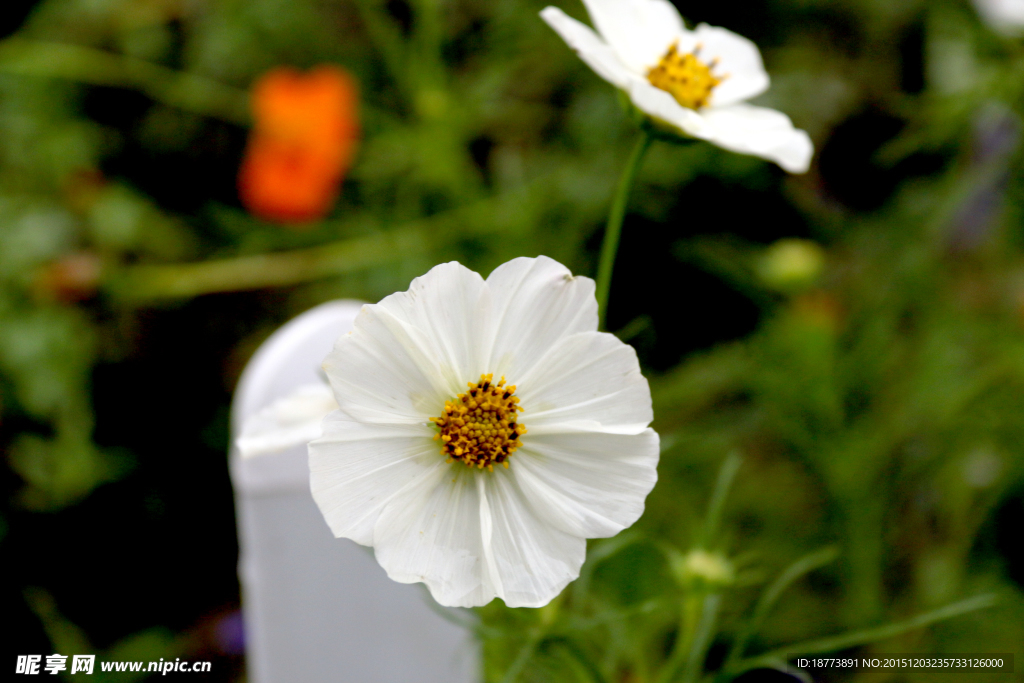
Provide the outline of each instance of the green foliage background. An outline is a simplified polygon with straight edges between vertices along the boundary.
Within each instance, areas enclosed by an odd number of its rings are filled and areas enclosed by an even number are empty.
[[[43,0],[0,48],[0,441],[6,460],[0,540],[9,577],[4,586],[4,609],[23,629],[10,645],[20,653],[84,643],[125,658],[211,651],[210,624],[237,603],[230,495],[226,482],[227,410],[232,385],[249,354],[279,323],[318,302],[340,297],[377,301],[441,261],[456,260],[484,273],[514,256],[545,254],[592,276],[611,193],[638,132],[614,89],[593,75],[536,15],[545,3],[531,0]],[[706,635],[707,672],[729,680],[724,664],[765,589],[792,563],[817,551],[748,640],[748,657],[835,634],[900,622],[971,596],[994,594],[994,606],[920,628],[844,644],[845,652],[1013,652],[1024,667],[1024,502],[1024,288],[1021,112],[1024,105],[1024,41],[994,33],[962,0],[739,0],[716,3],[677,2],[686,20],[724,25],[759,42],[774,85],[757,103],[783,110],[816,140],[816,160],[809,174],[791,178],[765,162],[695,144],[656,143],[642,166],[629,209],[611,300],[608,326],[637,347],[654,390],[656,426],[664,442],[658,482],[639,525],[615,539],[592,543],[582,578],[546,609],[510,610],[497,603],[478,610],[487,681],[657,681],[687,675],[678,645]],[[257,222],[239,207],[233,188],[248,123],[247,86],[266,69],[283,63],[305,68],[324,62],[340,63],[361,82],[362,146],[331,217],[302,229]],[[99,266],[96,288],[70,296],[53,282],[53,264],[74,253]],[[162,570],[159,555],[134,562],[139,546],[188,539],[198,551]],[[707,514],[718,474],[731,453],[742,460],[717,522]],[[151,598],[151,608],[102,609],[120,591]],[[859,674],[829,680],[931,680],[931,673]],[[718,576],[693,571],[695,548],[720,564]],[[709,597],[719,602],[715,626],[705,633],[698,624]],[[957,675],[957,680],[1021,681],[1019,674]],[[582,4],[567,0],[559,6],[583,20]],[[222,675],[242,675],[235,659]]]

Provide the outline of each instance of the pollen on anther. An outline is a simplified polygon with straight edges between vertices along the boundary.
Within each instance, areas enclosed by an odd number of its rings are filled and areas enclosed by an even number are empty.
[[[522,445],[519,439],[527,430],[516,422],[516,414],[523,410],[514,394],[516,386],[507,386],[504,376],[495,384],[492,375],[484,374],[477,383],[467,383],[468,390],[446,402],[440,417],[433,417],[429,419],[439,429],[434,438],[442,441],[441,450],[447,462],[460,461],[467,466],[492,472],[494,463],[499,463],[507,469],[509,465],[508,458]]]
[[[721,83],[724,77],[717,77],[710,71],[718,65],[717,57],[706,63],[698,58],[703,44],[697,44],[690,53],[682,54],[678,53],[678,41],[672,43],[656,65],[647,70],[646,76],[649,82],[656,87],[670,93],[679,104],[690,109],[699,109],[707,105],[714,88]]]

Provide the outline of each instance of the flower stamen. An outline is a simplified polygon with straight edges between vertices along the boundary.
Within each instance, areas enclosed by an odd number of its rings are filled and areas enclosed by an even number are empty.
[[[722,82],[725,77],[716,77],[710,70],[719,64],[717,57],[706,64],[698,56],[702,48],[702,44],[697,44],[690,53],[682,54],[678,53],[678,41],[674,41],[656,65],[647,70],[646,77],[652,85],[669,93],[680,105],[692,109],[699,109],[707,105],[714,88]]]
[[[495,462],[509,468],[508,458],[522,445],[518,438],[527,432],[526,428],[517,422],[517,412],[523,411],[519,404],[519,398],[514,396],[516,385],[507,386],[504,376],[497,384],[493,384],[493,374],[484,374],[477,383],[466,383],[470,390],[446,402],[442,416],[429,418],[440,430],[433,438],[442,442],[441,453],[447,457],[447,462],[458,460],[470,467],[492,471]]]

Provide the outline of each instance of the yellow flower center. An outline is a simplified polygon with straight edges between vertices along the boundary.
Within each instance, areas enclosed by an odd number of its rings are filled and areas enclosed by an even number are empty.
[[[699,43],[691,53],[678,54],[678,41],[675,41],[668,49],[657,65],[648,69],[646,77],[652,85],[671,94],[680,105],[696,110],[707,105],[713,89],[727,77],[717,78],[711,70],[717,65],[717,58],[706,64],[698,57],[701,47]]]
[[[514,396],[515,386],[506,386],[504,377],[496,384],[492,384],[493,374],[486,374],[476,383],[467,383],[469,390],[446,402],[442,416],[429,418],[440,430],[433,438],[442,442],[441,453],[446,456],[449,463],[457,459],[470,467],[492,471],[495,462],[509,468],[508,459],[522,445],[518,438],[527,432],[526,428],[517,422],[517,412],[522,411],[518,398]]]

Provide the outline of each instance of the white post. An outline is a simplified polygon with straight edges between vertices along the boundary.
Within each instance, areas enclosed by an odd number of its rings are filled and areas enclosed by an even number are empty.
[[[235,491],[240,553],[239,567],[245,623],[248,678],[251,683],[468,683],[479,679],[479,649],[469,632],[441,614],[470,623],[475,616],[469,611],[438,608],[422,585],[404,585],[390,581],[369,550],[347,539],[335,539],[310,495],[307,453],[304,444],[281,452],[241,458],[233,445],[231,455],[231,474]],[[255,354],[241,377],[232,406],[232,435],[236,437],[246,418],[302,386],[321,381],[320,364],[339,336],[350,331],[361,304],[350,300],[325,303],[295,318],[272,335]]]

